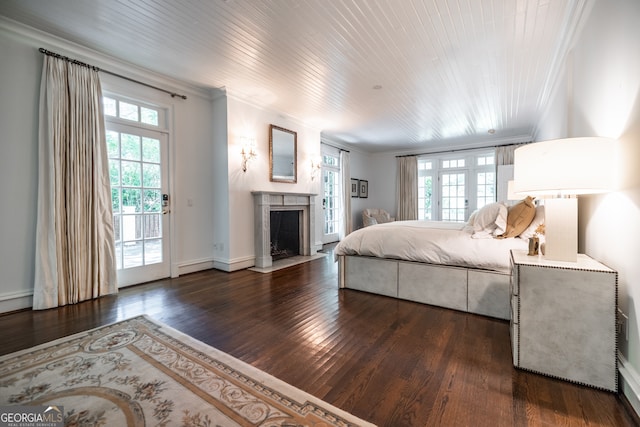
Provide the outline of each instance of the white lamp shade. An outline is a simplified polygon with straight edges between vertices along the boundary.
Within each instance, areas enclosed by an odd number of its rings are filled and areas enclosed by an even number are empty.
[[[583,137],[552,140],[525,145],[515,150],[514,157],[514,192],[521,195],[542,196],[560,196],[599,193],[611,191],[613,186],[613,171],[615,142],[613,139],[597,137]]]
[[[515,193],[514,188],[515,188],[515,184],[514,180],[509,180],[507,183],[507,200],[512,201],[521,199],[520,195]]]

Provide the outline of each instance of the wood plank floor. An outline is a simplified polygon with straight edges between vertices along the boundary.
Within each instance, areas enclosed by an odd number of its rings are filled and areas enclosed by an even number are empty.
[[[246,271],[228,273],[212,270],[123,289],[119,294],[75,305],[40,312],[22,311],[0,316],[0,354],[5,354],[71,334],[141,314],[146,314],[257,367],[348,412],[381,426],[632,426],[637,424],[617,395],[513,369],[511,361],[508,322],[355,291],[337,289],[337,266],[330,256],[269,274]]]

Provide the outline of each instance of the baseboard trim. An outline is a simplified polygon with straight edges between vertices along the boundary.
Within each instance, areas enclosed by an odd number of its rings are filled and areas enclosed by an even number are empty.
[[[0,313],[8,313],[32,307],[33,295],[33,290],[23,291],[10,292],[4,293],[0,295]]]
[[[630,406],[635,412],[636,419],[640,418],[640,376],[633,366],[629,362],[620,352],[618,352],[620,379],[620,391],[628,401]]]
[[[255,266],[255,256],[250,256],[246,257],[238,258],[232,260],[226,259],[213,259],[213,268],[221,270],[227,272],[231,272],[245,269],[251,267]]]
[[[185,262],[178,264],[178,275],[181,275],[209,269],[214,268],[214,263],[215,263],[214,259],[207,258],[198,260],[193,260]]]

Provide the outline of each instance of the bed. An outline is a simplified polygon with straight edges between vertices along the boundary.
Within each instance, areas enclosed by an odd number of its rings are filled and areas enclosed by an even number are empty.
[[[457,223],[426,221],[400,221],[376,225],[357,230],[347,236],[336,246],[334,253],[339,265],[339,287],[363,291],[504,319],[510,319],[509,285],[511,273],[510,250],[528,250],[528,238],[543,221],[543,211],[531,202],[524,217],[520,209],[498,202],[480,210],[470,218],[469,223]],[[515,230],[516,216],[519,221]]]

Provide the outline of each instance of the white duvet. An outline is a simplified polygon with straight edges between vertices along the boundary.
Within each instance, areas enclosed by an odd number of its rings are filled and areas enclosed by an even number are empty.
[[[343,239],[334,250],[335,255],[356,255],[396,259],[446,265],[484,269],[507,273],[510,273],[510,249],[528,250],[528,242],[519,238],[498,239],[492,238],[479,239],[471,237],[473,231],[463,223],[428,221],[397,221],[368,227],[354,231]]]

